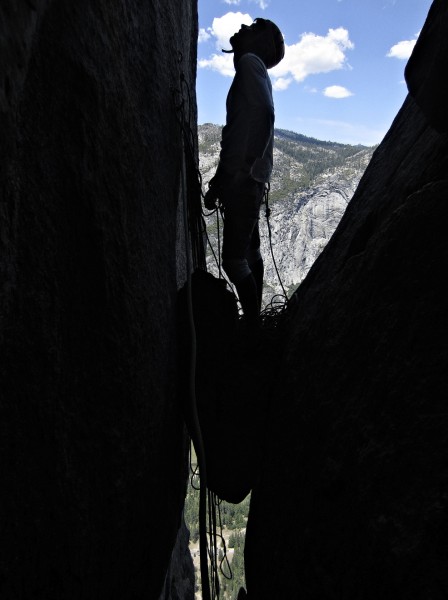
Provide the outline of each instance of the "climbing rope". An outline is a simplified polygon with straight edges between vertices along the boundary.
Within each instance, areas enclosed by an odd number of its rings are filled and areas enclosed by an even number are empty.
[[[277,317],[284,311],[288,303],[288,297],[281,278],[275,258],[272,237],[272,230],[270,222],[271,208],[269,205],[269,198],[270,184],[267,183],[264,190],[263,199],[265,206],[265,214],[268,232],[268,237],[271,257],[278,280],[283,293],[274,295],[261,313],[260,317],[263,324],[265,324],[270,320],[272,326],[273,320],[277,321]],[[204,215],[207,217],[216,213],[217,247],[217,252],[215,253],[209,237],[207,234],[207,240],[214,258],[218,270],[219,278],[224,278],[237,299],[237,296],[233,285],[224,275],[222,271],[220,259],[221,253],[221,237],[220,214],[223,221],[223,212],[219,206],[216,209]]]
[[[270,247],[270,251],[272,259],[277,276],[280,285],[283,293],[283,300],[286,305],[288,301],[288,298],[280,276],[277,266],[273,250],[272,236],[272,232],[270,222],[271,209],[269,205],[269,199],[270,185],[268,182],[265,187],[264,196],[264,201],[266,208],[265,213],[268,230],[269,243]]]
[[[188,226],[188,212],[186,186],[185,152],[182,151],[182,187],[185,243],[187,266],[187,293],[188,319],[190,346],[189,382],[189,410],[193,427],[192,436],[197,455],[201,480],[199,510],[200,536],[200,546],[201,550],[200,559],[203,596],[204,600],[211,600],[208,573],[207,555],[205,551],[207,546],[206,527],[206,480],[206,466],[204,446],[197,408],[196,393],[196,361],[197,357],[196,334],[193,313],[191,279],[190,240],[188,234],[190,230]],[[184,143],[182,145],[184,151]]]
[[[187,276],[187,306],[190,347],[189,378],[188,386],[189,398],[189,412],[192,424],[191,436],[197,455],[200,485],[199,490],[199,522],[200,564],[203,600],[218,600],[220,592],[218,571],[224,560],[228,564],[225,541],[222,534],[222,526],[218,499],[207,487],[205,451],[197,408],[196,389],[196,362],[197,358],[196,335],[193,312],[191,275],[192,267],[206,269],[204,242],[204,236],[211,247],[206,227],[202,205],[202,177],[198,167],[194,133],[191,124],[191,97],[188,85],[184,75],[180,72],[180,85],[178,89],[172,89],[173,101],[180,128],[182,153],[181,160],[181,182]],[[218,536],[223,542],[224,556],[218,569],[218,549],[217,542]],[[220,262],[211,249],[220,271]],[[195,469],[192,479],[198,474]],[[179,63],[183,60],[179,53]],[[209,573],[208,559],[211,565]],[[217,511],[219,518],[217,523]]]

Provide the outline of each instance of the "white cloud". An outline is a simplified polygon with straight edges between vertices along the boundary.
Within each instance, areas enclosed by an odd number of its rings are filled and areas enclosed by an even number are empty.
[[[354,48],[354,44],[349,40],[349,32],[345,29],[341,27],[335,29],[330,29],[325,37],[312,33],[303,33],[298,43],[291,45],[286,45],[285,57],[282,62],[271,70],[272,77],[276,78],[292,76],[296,82],[302,82],[309,75],[328,72],[340,69],[347,66],[346,51]]]
[[[273,78],[273,87],[277,90],[286,90],[294,80],[300,83],[310,75],[328,72],[349,67],[346,56],[346,51],[353,49],[354,45],[349,38],[349,33],[343,26],[336,29],[329,29],[325,37],[312,33],[304,33],[296,44],[286,45],[285,56],[282,62],[270,71]],[[216,50],[230,49],[229,38],[240,29],[241,24],[251,24],[254,20],[248,13],[234,12],[229,12],[223,16],[214,19],[211,27],[206,30],[216,41]],[[226,54],[220,55],[214,54],[208,58],[197,61],[199,68],[208,68],[230,77],[234,75],[233,56]]]
[[[241,1],[242,0],[223,0],[224,3],[231,5],[239,5]]]
[[[199,59],[198,64],[199,68],[204,68],[213,70],[218,72],[222,75],[230,77],[233,77],[235,73],[232,55],[225,54],[221,55],[213,54],[210,58],[206,59]]]
[[[269,3],[267,0],[251,0],[249,1],[254,2],[263,10],[264,10],[268,7]]]
[[[349,97],[353,95],[348,89],[342,86],[336,85],[326,87],[323,93],[326,97],[340,99]]]
[[[198,43],[201,43],[207,41],[211,36],[209,32],[205,29],[204,28],[200,28],[198,38]]]
[[[289,77],[290,78],[284,78],[280,77],[280,78],[275,79],[273,85],[273,89],[277,91],[282,91],[287,89],[293,80]]]
[[[386,56],[388,57],[395,58],[403,60],[407,60],[410,56],[413,50],[420,32],[415,36],[415,39],[411,40],[404,40],[399,42],[393,46],[392,46]]]

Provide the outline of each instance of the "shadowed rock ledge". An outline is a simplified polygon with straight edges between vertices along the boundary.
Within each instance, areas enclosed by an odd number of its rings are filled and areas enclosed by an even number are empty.
[[[271,405],[261,479],[253,491],[246,542],[246,570],[249,599],[356,600],[441,600],[448,595],[448,522],[447,518],[448,468],[446,460],[448,445],[448,312],[446,224],[448,220],[448,136],[430,127],[425,110],[432,111],[432,104],[425,101],[440,92],[435,82],[445,85],[446,72],[436,72],[426,84],[435,86],[418,95],[421,109],[409,95],[372,160],[335,234],[296,293],[295,314]],[[446,45],[448,30],[445,2],[435,1],[431,18],[440,20],[439,34],[445,37],[442,45],[435,34],[419,47],[421,64],[432,64],[431,53]]]

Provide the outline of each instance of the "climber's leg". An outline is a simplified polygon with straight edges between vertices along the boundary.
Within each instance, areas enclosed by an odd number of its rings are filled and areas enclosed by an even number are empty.
[[[254,248],[250,247],[247,255],[249,267],[254,277],[257,289],[257,294],[259,305],[259,310],[261,310],[263,289],[264,275],[264,263],[261,254],[259,245],[258,224],[257,225],[257,230],[258,246]]]
[[[254,327],[258,326],[259,306],[257,284],[248,262],[247,256],[252,235],[253,230],[257,223],[257,219],[250,217],[246,217],[239,215],[233,215],[230,211],[225,214],[224,222],[223,245],[223,268],[232,283],[235,285],[245,318],[250,327]]]

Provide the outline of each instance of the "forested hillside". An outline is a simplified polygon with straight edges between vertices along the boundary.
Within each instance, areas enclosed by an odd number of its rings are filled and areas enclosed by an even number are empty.
[[[222,537],[217,538],[218,556],[218,566],[220,566],[220,599],[225,600],[234,600],[237,596],[240,587],[245,586],[244,563],[244,548],[245,532],[249,510],[250,495],[239,504],[231,504],[224,501],[220,504],[219,510],[222,529]],[[188,487],[184,511],[185,520],[190,532],[190,551],[192,555],[195,569],[195,590],[197,600],[201,600],[201,577],[199,565],[199,517],[198,513],[199,501],[199,480],[198,476],[193,476]]]

